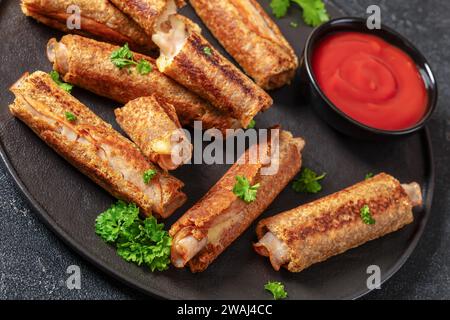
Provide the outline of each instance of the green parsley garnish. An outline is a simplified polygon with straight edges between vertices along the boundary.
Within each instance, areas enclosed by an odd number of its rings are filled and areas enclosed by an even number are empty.
[[[130,49],[129,48],[128,44],[125,44],[125,45],[112,52],[111,57],[110,57],[113,64],[120,69],[131,66],[132,65],[136,63],[131,59],[133,59],[133,55]]]
[[[151,72],[152,72],[153,68],[151,64],[146,60],[142,59],[137,62],[134,60],[132,51],[129,48],[128,44],[127,44],[112,52],[110,57],[113,64],[119,69],[128,68],[135,66],[137,71],[140,75],[146,75]]]
[[[210,47],[205,47],[204,46],[203,51],[206,55],[210,56],[212,55],[212,51]]]
[[[146,75],[153,71],[153,67],[152,66],[147,60],[143,59],[141,59],[138,63],[136,67],[139,74],[144,75]]]
[[[143,179],[145,184],[149,184],[150,181],[154,178],[157,173],[157,171],[153,169],[148,169],[150,170],[145,171],[143,175]]]
[[[271,0],[270,6],[275,17],[280,18],[285,16],[292,2],[300,6],[303,10],[303,19],[307,25],[315,27],[329,20],[330,19],[325,7],[323,0]]]
[[[237,197],[241,199],[247,203],[251,203],[252,202],[256,199],[257,191],[260,186],[260,184],[258,183],[250,187],[250,183],[246,177],[242,176],[236,176],[236,181],[237,181],[233,188],[233,192]]]
[[[272,11],[276,18],[280,18],[284,17],[287,13],[288,9],[290,6],[290,0],[272,0],[270,4],[270,6],[272,9]]]
[[[296,28],[298,27],[298,23],[294,21],[291,21],[290,24],[291,27]]]
[[[73,85],[63,82],[60,78],[60,76],[58,72],[54,70],[49,74],[52,79],[60,88],[69,93],[71,93],[72,88],[73,90]]]
[[[66,113],[65,111],[65,116],[68,121],[72,122],[77,120],[77,117],[72,113],[67,111]]]
[[[252,119],[247,127],[247,129],[253,129],[255,127],[256,123],[257,122],[253,119]]]
[[[368,205],[364,205],[360,210],[360,214],[361,218],[365,224],[371,225],[375,224],[376,221],[373,218],[371,214],[370,209]]]
[[[374,174],[370,172],[371,173],[367,173],[365,176],[365,180],[367,180],[374,177]]]
[[[292,187],[296,192],[309,193],[316,193],[322,190],[322,185],[318,182],[326,177],[326,173],[321,174],[323,175],[318,176],[315,172],[308,168],[304,168],[301,172],[299,177],[293,182]]]
[[[135,204],[128,204],[119,200],[119,201],[97,217],[95,225],[96,232],[105,242],[116,245],[118,255],[128,262],[132,262],[138,265],[145,265],[153,271],[157,270],[162,271],[167,269],[170,263],[170,249],[172,240],[167,231],[164,230],[164,224],[158,224],[154,217],[150,217],[143,220],[139,218],[139,210]]]
[[[280,282],[273,282],[269,281],[264,287],[266,290],[271,292],[275,300],[283,299],[287,297],[287,293],[284,288],[284,285]]]

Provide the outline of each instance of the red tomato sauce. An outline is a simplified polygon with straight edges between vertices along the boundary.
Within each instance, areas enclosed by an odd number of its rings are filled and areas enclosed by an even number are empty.
[[[362,33],[352,32],[343,32],[328,36],[318,45],[313,54],[313,71],[316,79],[321,89],[331,102],[338,108],[353,119],[370,127],[387,130],[399,130],[411,127],[420,121],[426,112],[428,98],[424,81],[411,57],[401,50],[378,37]]]

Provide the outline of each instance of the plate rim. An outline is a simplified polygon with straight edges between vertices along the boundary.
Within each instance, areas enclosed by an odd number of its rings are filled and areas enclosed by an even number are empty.
[[[37,213],[38,219],[60,240],[64,243],[67,248],[81,257],[82,259],[114,280],[148,296],[157,299],[181,299],[178,297],[167,293],[157,293],[156,290],[151,290],[126,274],[118,271],[112,266],[107,265],[86,250],[83,245],[78,245],[76,241],[56,223],[52,217],[42,205],[38,202],[27,188],[10,160],[3,141],[0,136],[0,157],[3,162],[8,173],[12,178],[14,183],[32,210]],[[426,145],[425,166],[426,195],[424,204],[421,212],[424,216],[407,248],[391,268],[386,273],[382,275],[381,284],[382,285],[401,269],[414,251],[418,243],[422,237],[432,211],[432,204],[434,199],[435,181],[435,173],[436,169],[431,135],[427,124],[424,128],[415,133],[424,145]],[[373,290],[368,289],[364,289],[342,298],[344,300],[352,300],[361,298]],[[333,2],[327,4],[345,16],[347,12]],[[0,0],[0,6],[6,1]]]
[[[93,266],[119,282],[148,296],[158,299],[180,299],[179,297],[163,293],[157,293],[153,290],[141,284],[131,277],[114,269],[114,267],[106,265],[82,246],[78,244],[70,235],[59,227],[57,223],[47,211],[41,205],[28,190],[26,186],[21,179],[9,158],[2,139],[0,139],[0,156],[8,172],[21,193],[31,207],[37,214],[39,220],[45,224],[47,228],[61,240],[70,249]],[[427,125],[423,129],[417,132],[419,137],[426,146],[427,154],[425,155],[427,168],[425,168],[427,182],[425,201],[423,207],[423,217],[417,231],[406,249],[401,256],[389,270],[382,275],[381,284],[382,285],[401,269],[414,251],[423,234],[431,214],[432,204],[434,196],[435,182],[435,166],[434,155],[431,136]],[[363,289],[341,299],[344,300],[353,300],[361,298],[372,291],[374,289]]]

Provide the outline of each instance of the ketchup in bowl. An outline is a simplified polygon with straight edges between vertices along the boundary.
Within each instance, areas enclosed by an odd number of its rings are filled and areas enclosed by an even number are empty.
[[[313,53],[312,62],[313,71],[317,82],[322,91],[336,107],[353,119],[369,127],[386,130],[400,130],[409,128],[421,121],[427,111],[428,98],[424,81],[411,57],[401,50],[376,36],[357,32],[339,32],[328,36],[319,43]]]

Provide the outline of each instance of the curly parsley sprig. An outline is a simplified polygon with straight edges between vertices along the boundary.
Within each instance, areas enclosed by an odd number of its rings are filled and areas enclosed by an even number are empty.
[[[150,170],[145,171],[143,175],[143,180],[145,184],[149,184],[152,179],[156,176],[157,172],[157,171],[153,169],[148,169]]]
[[[374,174],[370,172],[365,175],[365,180],[366,180],[370,179],[374,177]]]
[[[319,181],[325,179],[326,173],[319,175],[310,169],[304,168],[301,172],[299,177],[293,182],[292,187],[296,192],[303,193],[317,193],[323,189]]]
[[[72,88],[73,90],[73,85],[66,83],[62,81],[58,72],[54,70],[49,73],[49,74],[51,78],[60,88],[69,93],[71,93]]]
[[[329,20],[330,18],[326,10],[324,2],[321,0],[271,0],[270,6],[272,9],[272,11],[276,18],[281,18],[285,16],[287,12],[290,7],[291,3],[295,3],[301,7],[303,11],[303,19],[307,25],[315,27]]]
[[[73,122],[77,120],[77,119],[76,115],[71,112],[67,111],[66,110],[65,115],[66,119],[71,122]]]
[[[269,281],[264,287],[267,291],[271,292],[275,300],[283,299],[287,297],[288,295],[284,288],[284,285],[280,282],[273,282]]]
[[[162,271],[167,269],[170,263],[170,250],[172,239],[164,228],[164,224],[158,224],[154,217],[150,217],[143,220],[139,218],[139,210],[135,204],[128,204],[119,200],[119,201],[97,217],[95,224],[96,233],[107,243],[114,244],[117,248],[117,252],[124,260],[149,267],[151,271]]]
[[[259,182],[251,187],[249,180],[244,176],[236,176],[236,182],[233,188],[233,192],[237,197],[241,199],[247,203],[250,203],[256,200],[256,198],[257,192],[260,186]]]
[[[253,119],[252,119],[247,127],[247,129],[254,129],[256,125],[256,121]]]
[[[365,224],[372,225],[376,223],[375,219],[373,218],[371,213],[370,208],[368,205],[364,205],[360,210],[360,215],[362,220]]]
[[[132,51],[129,48],[128,44],[125,45],[112,52],[111,57],[111,61],[116,67],[120,69],[127,68],[129,69],[130,67],[135,66],[137,71],[140,75],[146,75],[153,71],[152,65],[146,60],[142,59],[137,62],[134,59]]]

